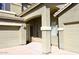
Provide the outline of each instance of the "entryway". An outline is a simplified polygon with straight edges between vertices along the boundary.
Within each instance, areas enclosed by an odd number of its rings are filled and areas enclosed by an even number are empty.
[[[29,40],[28,44],[30,42],[34,42],[35,41],[40,42],[41,40],[41,29],[40,31],[41,23],[41,17],[37,17],[37,18],[32,19],[27,22],[28,25],[29,23],[29,28],[28,26],[29,30],[28,29],[29,33],[29,37],[28,42]]]

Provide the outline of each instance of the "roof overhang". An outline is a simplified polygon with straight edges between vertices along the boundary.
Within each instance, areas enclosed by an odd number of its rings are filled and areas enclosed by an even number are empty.
[[[21,17],[16,16],[16,14],[17,13],[8,11],[2,10],[0,10],[0,19],[9,20],[14,20],[19,21],[23,21],[23,18]]]
[[[55,17],[56,17],[66,9],[73,4],[71,3],[67,3],[64,7],[59,9],[59,10],[52,15]],[[39,3],[35,4],[26,10],[22,12],[19,16],[21,17],[27,13],[35,8],[41,4],[42,3]]]
[[[0,19],[4,19],[7,20],[5,19],[10,20],[21,21],[25,20],[21,17],[15,17],[17,16],[12,17],[0,15]]]
[[[70,6],[73,4],[71,3],[67,3],[64,7],[58,10],[53,16],[56,17],[62,12]]]
[[[38,3],[31,6],[31,7],[24,11],[20,14],[19,13],[20,18],[22,16],[36,7],[42,3]]]

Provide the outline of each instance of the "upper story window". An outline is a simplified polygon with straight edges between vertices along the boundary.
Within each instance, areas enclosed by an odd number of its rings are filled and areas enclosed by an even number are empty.
[[[3,8],[3,4],[1,2],[0,4],[0,10],[4,9]]]
[[[3,10],[10,11],[10,3],[0,3],[0,10]]]
[[[31,8],[32,3],[22,3],[22,11],[23,11],[29,8],[30,6]]]

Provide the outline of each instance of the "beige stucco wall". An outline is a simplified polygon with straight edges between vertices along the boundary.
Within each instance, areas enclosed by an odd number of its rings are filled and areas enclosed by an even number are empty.
[[[0,15],[4,15],[7,16],[5,15],[11,16],[15,16],[16,13],[17,15],[21,13],[22,11],[22,7],[21,3],[10,3],[10,11],[2,10],[0,10]]]
[[[42,8],[39,8],[39,9],[35,11],[36,10],[32,10],[35,12],[31,13],[30,11],[28,15],[24,15],[23,17],[25,21],[27,21],[31,19],[39,16],[40,14],[41,16]]]
[[[79,47],[79,42],[78,44],[79,40],[78,41],[79,37],[78,34],[79,36],[79,30],[78,29],[79,25],[78,21],[79,23],[79,4],[78,4],[74,6],[63,14],[59,17],[59,27],[64,29],[64,30],[59,32],[60,34],[59,35],[59,39],[60,43],[64,49],[72,51],[79,52],[78,49],[79,49],[78,45]],[[65,26],[65,23],[69,23],[67,24]],[[73,22],[73,23],[72,24],[72,22]],[[77,22],[77,23],[76,24],[76,22]]]
[[[11,17],[15,17],[15,14],[17,13],[7,11],[1,10],[0,11],[0,16],[4,16]]]
[[[5,16],[14,17],[14,15],[9,14],[0,12],[1,17],[2,16]]]
[[[20,9],[22,9],[22,5],[19,3],[11,3],[10,6],[10,11],[14,12],[18,14],[20,14],[22,10]]]

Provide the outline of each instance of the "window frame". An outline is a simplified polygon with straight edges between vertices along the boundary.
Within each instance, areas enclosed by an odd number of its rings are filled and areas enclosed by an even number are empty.
[[[2,9],[0,9],[1,10],[9,11],[11,10],[7,10],[6,7],[7,7],[6,3],[2,3]]]

